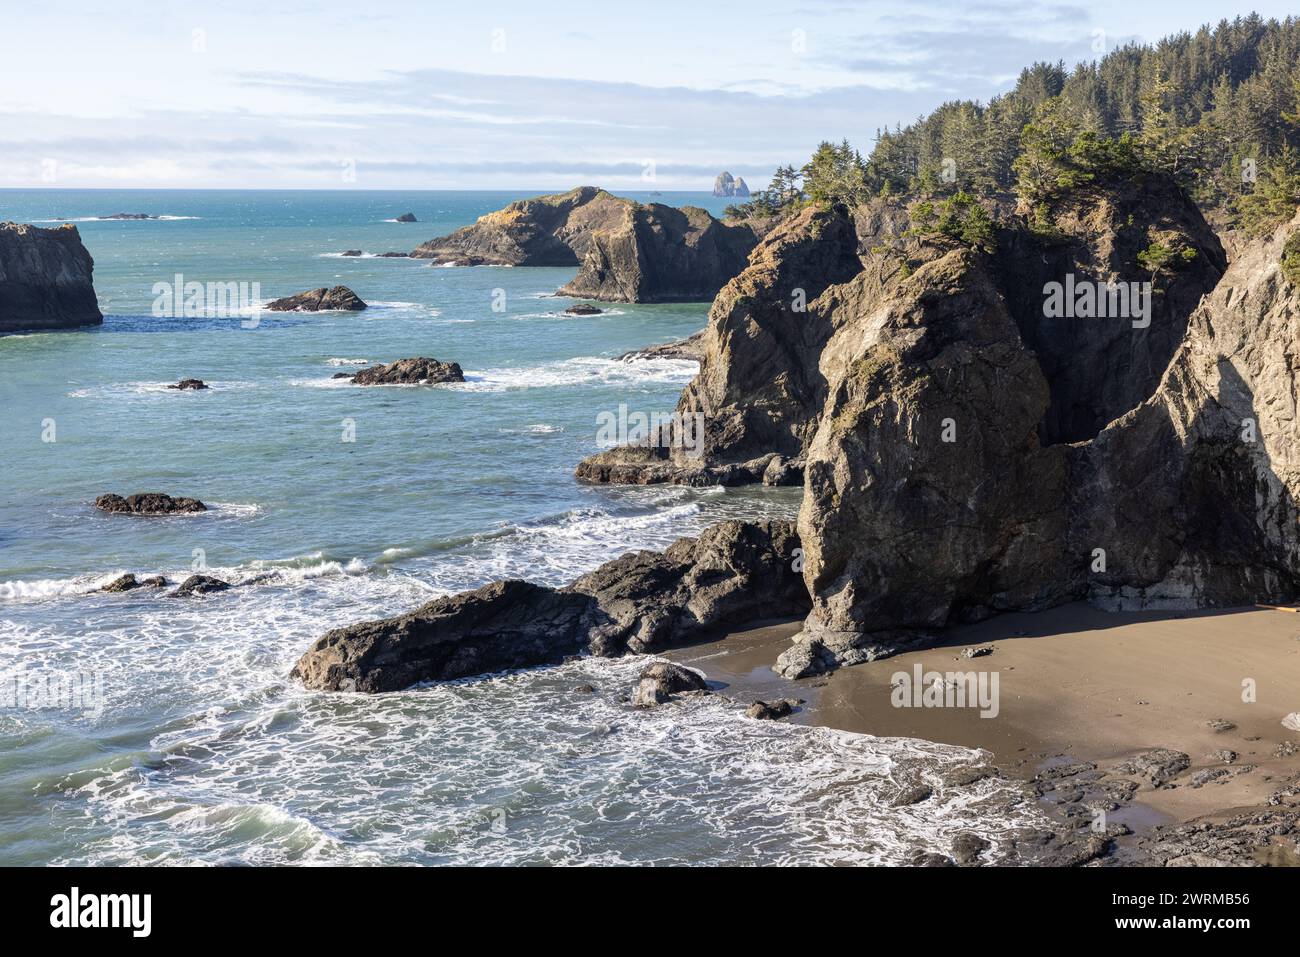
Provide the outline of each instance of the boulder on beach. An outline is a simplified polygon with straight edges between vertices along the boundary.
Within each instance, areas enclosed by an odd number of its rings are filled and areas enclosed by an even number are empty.
[[[205,390],[210,388],[203,380],[191,378],[181,380],[174,384],[169,384],[166,388],[174,390]]]
[[[641,671],[631,697],[631,706],[637,708],[651,708],[668,701],[680,694],[692,692],[708,692],[708,686],[704,678],[697,672],[667,661],[657,661],[648,665]]]
[[[322,287],[272,301],[265,308],[270,311],[314,312],[319,311],[359,311],[367,308],[367,304],[348,287],[340,285],[330,288]]]
[[[429,357],[414,357],[398,360],[390,364],[369,366],[353,374],[344,373],[336,374],[334,378],[351,378],[352,383],[360,385],[415,384],[432,384],[465,381],[461,367],[456,362],[443,362]]]
[[[413,223],[418,221],[416,217],[412,212],[407,212],[396,217],[396,222],[401,223]]]
[[[802,703],[801,699],[789,698],[782,698],[769,701],[757,700],[748,706],[745,713],[748,718],[759,720],[775,720],[786,717],[794,713],[795,708]]]
[[[49,229],[3,221],[0,225],[0,333],[64,329],[101,324],[103,320],[93,283],[93,260],[83,244],[76,227],[71,224]]]
[[[153,516],[203,512],[208,509],[200,500],[186,497],[173,497],[164,493],[149,492],[133,494],[125,497],[112,493],[100,495],[95,501],[95,507],[111,513],[115,513]]]

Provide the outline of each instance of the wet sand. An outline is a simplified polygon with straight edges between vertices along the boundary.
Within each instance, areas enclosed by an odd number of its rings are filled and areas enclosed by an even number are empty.
[[[669,657],[698,668],[736,699],[803,697],[808,703],[790,720],[882,736],[906,736],[985,749],[1006,775],[1028,778],[1056,761],[1092,761],[1105,768],[1148,748],[1168,748],[1188,754],[1192,766],[1170,786],[1142,785],[1127,822],[1139,833],[1153,824],[1224,817],[1231,812],[1264,805],[1282,784],[1300,782],[1300,754],[1278,755],[1288,742],[1300,749],[1300,735],[1279,723],[1286,714],[1300,710],[1300,615],[1255,607],[1211,612],[1110,613],[1077,603],[1035,614],[1012,614],[952,629],[936,647],[793,682],[778,678],[769,668],[799,628],[799,622],[769,623],[708,644],[675,651]],[[976,708],[896,708],[891,701],[891,677],[898,672],[911,673],[918,662],[925,671],[997,672],[999,684],[998,716],[983,719]],[[1191,785],[1198,770],[1227,767],[1229,773],[1196,788]],[[961,660],[963,647],[993,647],[991,655]],[[1242,689],[1247,678],[1254,683],[1254,701]],[[1236,727],[1215,732],[1213,721],[1229,722]],[[1232,764],[1212,752],[1236,751]]]

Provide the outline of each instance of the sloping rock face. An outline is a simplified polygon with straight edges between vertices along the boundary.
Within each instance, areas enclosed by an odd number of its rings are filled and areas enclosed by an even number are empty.
[[[711,300],[728,281],[742,271],[755,244],[754,229],[744,224],[731,225],[714,219],[707,211],[696,207],[675,208],[658,204],[644,205],[625,201],[622,220],[606,229],[593,233],[578,273],[572,281],[558,291],[558,295],[618,302],[690,302]]]
[[[798,545],[791,523],[754,524],[731,522],[710,528],[697,539],[681,539],[663,553],[636,552],[613,561],[560,590],[515,580],[494,583],[474,591],[441,598],[405,615],[329,631],[304,654],[291,673],[312,689],[372,692],[397,690],[422,681],[444,680],[556,662],[583,651],[605,656],[648,652],[700,637],[719,627],[760,618],[803,614],[809,605],[802,579],[793,569]]]
[[[826,381],[818,366],[819,355],[835,328],[833,296],[822,294],[835,284],[844,283],[862,270],[854,226],[844,210],[821,211],[809,208],[771,231],[752,253],[748,267],[721,290],[713,304],[703,336],[700,374],[686,387],[676,409],[684,421],[703,421],[703,452],[668,431],[639,446],[617,448],[589,457],[578,466],[576,475],[585,481],[631,484],[665,482],[690,485],[741,484],[762,481],[772,463],[781,485],[798,480],[801,473],[782,468],[782,463],[799,458],[811,437],[826,395]]]
[[[742,270],[756,241],[755,226],[721,223],[702,209],[640,204],[593,187],[581,187],[570,191],[511,203],[503,209],[483,216],[474,224],[420,246],[410,255],[452,265],[581,266],[578,275],[557,294],[577,298],[625,302],[709,301],[726,282]]]
[[[342,285],[330,288],[323,287],[272,301],[265,307],[271,311],[290,311],[303,312],[326,311],[360,311],[367,308],[367,304],[348,287]]]
[[[1093,438],[1104,426],[1152,395],[1185,334],[1188,318],[1201,297],[1220,280],[1226,266],[1225,252],[1210,226],[1174,183],[1161,177],[1147,176],[1082,187],[1050,205],[1051,229],[1046,235],[1028,229],[1023,218],[1018,228],[1001,230],[994,270],[1027,347],[1034,351],[1050,386],[1052,402],[1040,428],[1045,442],[1072,442]],[[1147,317],[1046,315],[1044,288],[1051,282],[1076,291],[1075,304],[1099,283],[1130,284],[1155,281]],[[1174,255],[1171,264],[1154,277],[1138,256],[1153,246],[1165,247]],[[1018,211],[1025,218],[1030,212],[1022,206]]]
[[[82,243],[76,227],[69,224],[50,229],[4,221],[0,226],[0,332],[65,329],[101,324],[102,318],[93,284],[93,260]]]
[[[461,228],[449,235],[428,241],[412,252],[411,257],[429,259],[440,264],[534,266],[570,266],[579,264],[593,232],[620,222],[625,202],[595,187],[586,186],[558,194],[546,195],[511,203],[501,210],[481,216],[473,225]]]
[[[1081,555],[1105,550],[1105,571],[1089,572],[1088,597],[1102,606],[1128,608],[1220,606],[1260,601],[1292,601],[1300,592],[1300,437],[1296,430],[1300,356],[1300,291],[1284,277],[1280,264],[1286,239],[1300,232],[1300,216],[1267,239],[1244,247],[1222,279],[1191,316],[1186,336],[1154,396],[1105,428],[1092,443],[1074,450],[1073,545]]]
[[[803,572],[815,601],[801,641],[816,643],[783,660],[783,669],[800,674],[826,665],[826,650],[840,663],[871,660],[954,618],[980,618],[998,610],[1043,606],[1068,596],[1072,577],[1065,555],[1065,450],[1040,446],[1036,430],[1049,405],[1049,389],[1037,361],[1025,347],[980,254],[954,248],[893,285],[884,301],[867,274],[839,293],[839,312],[846,322],[822,359],[835,381],[807,456],[805,496],[798,523],[809,537]]]

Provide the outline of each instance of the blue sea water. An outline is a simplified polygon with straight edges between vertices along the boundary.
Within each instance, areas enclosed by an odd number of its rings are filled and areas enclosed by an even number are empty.
[[[509,576],[558,585],[632,548],[658,548],[724,518],[792,517],[798,491],[589,487],[573,481],[573,465],[595,450],[599,412],[670,412],[696,364],[671,360],[619,362],[620,353],[692,334],[704,325],[708,304],[610,306],[602,316],[566,317],[569,300],[552,296],[575,269],[435,267],[423,260],[338,257],[342,250],[408,251],[528,192],[0,190],[0,219],[45,225],[74,220],[93,258],[104,325],[89,330],[0,337],[0,462],[0,673],[10,689],[81,678],[102,692],[91,709],[29,699],[0,708],[0,863],[287,863],[890,862],[962,828],[997,835],[1014,823],[988,814],[995,788],[951,795],[924,811],[892,812],[882,796],[895,779],[972,759],[961,749],[746,721],[719,699],[659,714],[630,716],[619,698],[640,663],[586,660],[511,676],[374,697],[310,694],[284,677],[300,653],[328,627],[405,610],[433,597]],[[156,316],[156,284],[186,281],[259,284],[262,299],[345,283],[371,305],[361,314],[262,314],[254,327],[238,315]],[[461,363],[464,385],[356,388],[333,374],[417,354]],[[124,571],[180,579],[199,566],[242,587],[196,601],[170,600],[155,592],[97,594],[96,588]],[[203,499],[211,512],[162,520],[105,515],[90,506],[97,494],[158,490]],[[725,202],[700,193],[631,196],[720,212]],[[180,393],[165,386],[187,376],[205,379],[211,390]],[[579,703],[566,690],[581,677],[602,690]],[[144,221],[103,220],[122,211],[165,217]]]

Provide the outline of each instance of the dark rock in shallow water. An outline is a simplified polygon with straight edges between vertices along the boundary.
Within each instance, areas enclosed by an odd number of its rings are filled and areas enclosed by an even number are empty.
[[[117,593],[143,588],[153,588],[165,586],[167,583],[165,578],[161,576],[151,576],[139,581],[133,573],[127,573],[114,580],[99,590],[104,592]]]
[[[659,661],[646,666],[641,672],[631,698],[631,705],[636,708],[651,708],[670,700],[676,695],[691,692],[708,692],[707,684],[701,674],[671,662]]]
[[[406,252],[392,251],[377,254],[377,258],[410,258],[410,254]]]
[[[142,213],[129,213],[121,212],[116,214],[100,217],[99,218],[105,220],[132,220],[134,221],[159,219],[159,217],[154,215]]]
[[[387,365],[370,366],[351,375],[352,383],[360,385],[403,384],[431,384],[465,381],[462,369],[457,363],[441,361],[425,357],[415,357],[396,361]],[[346,373],[334,377],[347,377]]]
[[[331,288],[323,287],[272,301],[265,308],[270,311],[297,311],[301,312],[328,311],[360,311],[367,308],[367,304],[362,300],[348,287],[339,285]]]
[[[340,256],[347,257],[359,257],[363,255],[363,251],[359,249],[345,250]]]
[[[775,720],[789,716],[802,701],[798,699],[783,698],[768,702],[756,700],[746,710],[746,717],[758,720]]]
[[[189,576],[169,597],[186,597],[224,591],[232,587],[228,582],[206,575],[197,574]]]
[[[183,513],[193,513],[206,511],[207,507],[197,499],[181,497],[175,498],[164,493],[138,493],[125,497],[111,493],[98,496],[95,502],[97,508],[114,513],[124,513],[140,515],[163,515]]]
[[[396,217],[396,222],[403,223],[413,223],[418,221],[416,217],[412,212],[408,212]]]
[[[422,681],[444,680],[562,661],[565,657],[585,650],[604,656],[650,652],[707,635],[712,630],[761,618],[792,617],[806,611],[809,602],[802,581],[792,567],[798,545],[790,523],[725,523],[709,528],[697,539],[681,539],[663,553],[635,552],[611,561],[561,590],[515,580],[494,583],[474,591],[440,598],[406,615],[334,629],[321,638],[300,658],[292,673],[312,689],[374,692],[397,690]]]
[[[28,330],[66,329],[103,323],[93,284],[93,260],[82,243],[76,227],[69,225],[48,229],[3,221],[0,225],[0,333]]]
[[[167,386],[168,389],[179,390],[205,390],[209,388],[206,383],[199,379],[190,378],[188,379],[183,379],[176,383]]]
[[[577,304],[564,309],[565,314],[584,316],[601,314],[605,311],[597,307],[585,304]]]

